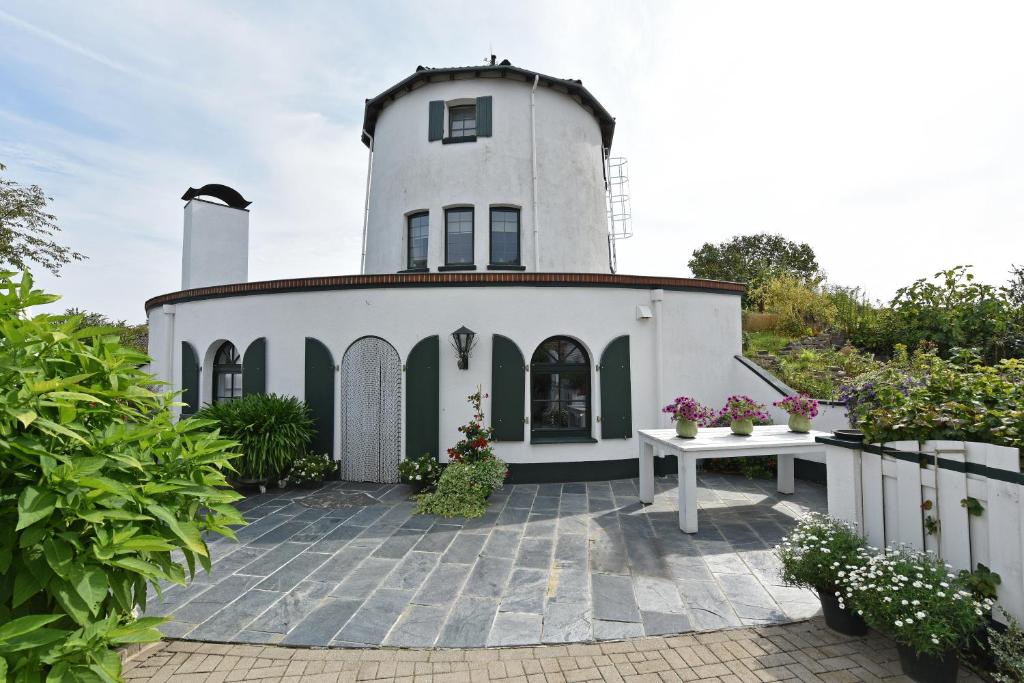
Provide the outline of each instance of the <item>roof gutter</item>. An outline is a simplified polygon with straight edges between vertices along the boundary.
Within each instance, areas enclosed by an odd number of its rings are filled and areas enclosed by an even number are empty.
[[[363,128],[363,134],[369,140],[368,165],[365,187],[364,214],[362,237],[360,274],[366,274],[366,269],[367,241],[368,231],[369,202],[374,145],[374,137]]]

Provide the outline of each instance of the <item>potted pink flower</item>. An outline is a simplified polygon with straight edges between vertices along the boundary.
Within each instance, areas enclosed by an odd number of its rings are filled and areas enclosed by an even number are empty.
[[[820,402],[803,393],[787,397],[773,403],[774,406],[781,408],[787,412],[789,416],[788,425],[790,430],[796,433],[808,433],[811,428],[811,420],[818,415]]]
[[[769,423],[771,419],[763,404],[758,403],[748,396],[742,395],[735,395],[728,398],[725,405],[719,412],[718,418],[730,420],[730,427],[733,433],[742,436],[748,436],[752,434],[755,420]]]
[[[677,435],[681,438],[695,438],[698,432],[698,426],[707,426],[710,420],[714,418],[714,411],[689,397],[679,396],[671,403],[663,408],[662,412],[670,414],[675,423]]]

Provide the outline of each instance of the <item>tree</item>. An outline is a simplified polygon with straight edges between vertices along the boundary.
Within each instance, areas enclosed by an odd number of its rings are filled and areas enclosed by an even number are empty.
[[[73,261],[84,260],[84,255],[56,242],[52,238],[60,229],[56,222],[56,217],[47,211],[48,204],[51,200],[38,185],[23,186],[11,180],[0,177],[0,264],[8,269],[20,271],[28,270],[28,261],[38,263],[55,275],[59,275],[60,268]],[[0,172],[7,168],[0,163]]]
[[[64,314],[65,319],[76,318],[77,322],[74,328],[76,332],[83,329],[101,327],[110,329],[119,336],[121,344],[143,353],[148,353],[148,325],[144,323],[136,325],[131,324],[124,320],[113,321],[105,315],[76,308],[68,308]]]
[[[744,296],[744,306],[762,308],[763,304],[753,293],[773,276],[790,275],[808,283],[818,284],[821,279],[820,268],[813,250],[808,244],[791,242],[780,235],[760,233],[752,235],[735,236],[731,240],[717,244],[706,243],[699,249],[694,251],[688,265],[694,277],[747,283],[749,292]]]

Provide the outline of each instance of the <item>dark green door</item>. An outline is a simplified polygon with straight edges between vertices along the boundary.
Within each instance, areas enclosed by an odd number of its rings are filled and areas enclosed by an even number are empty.
[[[243,395],[260,394],[266,394],[266,338],[258,338],[249,345],[244,354],[242,364],[242,389]]]
[[[630,349],[628,336],[620,336],[609,343],[602,354],[600,364],[601,414],[601,433],[603,439],[618,438],[632,438],[631,409]]]
[[[333,358],[326,346],[317,339],[307,337],[305,341],[305,400],[313,417],[315,433],[310,446],[313,453],[324,454],[333,459],[335,401],[334,380],[335,374]]]
[[[492,353],[491,421],[496,441],[524,441],[524,407],[526,387],[525,366],[523,356],[516,344],[510,339],[501,335],[494,335]]]
[[[182,351],[181,372],[181,384],[182,394],[180,400],[186,403],[181,409],[181,416],[186,417],[195,413],[199,409],[200,367],[197,354],[194,348],[190,343],[183,341],[181,347]]]
[[[440,450],[439,441],[439,337],[435,335],[422,340],[415,345],[409,354],[406,365],[406,459],[418,457],[428,453],[438,459]]]

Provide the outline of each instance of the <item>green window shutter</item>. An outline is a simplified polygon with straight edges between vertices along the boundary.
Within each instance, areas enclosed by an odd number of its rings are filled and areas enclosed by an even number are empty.
[[[492,353],[491,412],[491,424],[494,429],[495,439],[501,441],[524,441],[524,401],[526,386],[524,359],[519,349],[513,341],[501,335],[494,335]]]
[[[479,137],[490,137],[492,134],[492,96],[483,96],[476,99],[476,110],[477,120],[476,135]]]
[[[444,101],[429,101],[429,110],[428,141],[433,141],[442,139],[444,132]]]
[[[601,416],[601,433],[603,439],[620,438],[632,438],[631,405],[630,348],[628,336],[620,336],[609,343],[602,354],[600,364]]]
[[[439,337],[435,335],[422,340],[415,345],[409,354],[406,365],[406,459],[418,457],[428,453],[438,458],[440,454],[439,425]]]
[[[183,341],[181,345],[182,352],[181,371],[181,384],[182,394],[180,398],[185,404],[181,409],[181,417],[193,415],[199,409],[200,367],[197,354],[194,348],[190,343]]]
[[[305,400],[313,417],[315,433],[310,445],[311,453],[326,454],[329,458],[333,458],[335,399],[335,375],[333,357],[325,345],[316,339],[307,337],[305,341],[305,371],[304,388]]]
[[[251,343],[244,353],[242,367],[243,395],[266,394],[266,338],[258,338]]]

